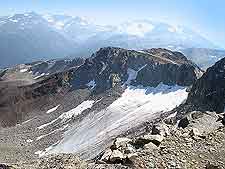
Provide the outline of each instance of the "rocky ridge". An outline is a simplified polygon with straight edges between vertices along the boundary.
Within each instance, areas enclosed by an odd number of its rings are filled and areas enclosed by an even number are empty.
[[[1,109],[9,111],[1,117],[3,127],[0,131],[1,138],[0,143],[0,148],[1,152],[0,157],[1,161],[8,163],[16,163],[25,159],[31,161],[44,154],[51,148],[56,146],[62,144],[66,133],[70,132],[72,136],[77,131],[83,133],[84,129],[88,134],[92,136],[90,141],[95,140],[91,145],[89,141],[83,140],[84,145],[88,143],[89,149],[80,146],[79,156],[85,158],[96,155],[110,145],[113,139],[122,135],[129,129],[129,137],[135,136],[134,135],[136,125],[142,123],[146,126],[143,120],[157,121],[161,119],[161,115],[165,113],[164,108],[155,110],[150,113],[146,110],[146,106],[143,106],[142,111],[145,119],[136,118],[137,122],[128,128],[129,121],[124,123],[122,131],[118,130],[119,126],[114,126],[112,119],[119,120],[123,112],[130,113],[136,113],[135,108],[141,108],[139,104],[152,103],[147,100],[147,102],[137,104],[137,99],[132,107],[127,107],[127,112],[124,108],[128,103],[118,107],[118,99],[124,96],[124,92],[136,92],[145,91],[140,95],[146,99],[150,99],[154,96],[162,96],[167,99],[167,94],[182,94],[182,98],[186,98],[186,94],[185,87],[195,82],[201,76],[202,72],[197,66],[187,59],[180,53],[162,49],[156,49],[141,51],[128,50],[119,48],[108,47],[101,49],[84,61],[73,62],[69,61],[56,62],[56,69],[59,62],[60,72],[55,72],[54,66],[49,66],[50,62],[38,64],[29,64],[3,71],[1,84],[4,90],[2,100]],[[44,75],[36,79],[32,76],[26,77],[30,70],[38,72],[44,69]],[[109,127],[107,133],[100,137],[96,138],[96,136],[92,131],[101,133],[102,126],[99,127],[100,124],[106,127]],[[140,138],[140,140],[153,139],[151,133],[148,137]],[[146,77],[150,74],[156,77],[156,81]],[[139,141],[132,141],[133,146],[138,147]],[[31,83],[23,83],[27,79],[32,79]],[[119,159],[117,157],[109,161],[113,163]],[[9,107],[14,107],[16,111],[10,111]],[[80,139],[72,141],[79,144]],[[113,153],[116,157],[120,150]],[[171,105],[166,105],[166,109],[171,108]],[[140,135],[147,132],[140,130]],[[7,93],[15,90],[15,93],[7,94]],[[124,159],[130,154],[123,155]],[[10,118],[10,122],[5,120]],[[115,131],[111,135],[110,131]],[[89,124],[93,125],[90,129]],[[105,138],[106,142],[101,141]],[[87,107],[82,106],[88,104]],[[109,130],[111,126],[113,130]],[[109,164],[102,164],[106,166]]]

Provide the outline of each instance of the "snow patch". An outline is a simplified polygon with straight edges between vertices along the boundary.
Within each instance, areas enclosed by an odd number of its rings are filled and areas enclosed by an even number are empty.
[[[26,140],[27,143],[32,143],[34,141],[31,139]]]
[[[62,28],[66,25],[62,22],[59,21],[55,23],[55,27],[58,29],[64,29]]]
[[[35,79],[35,80],[40,78],[44,76],[46,74],[44,73],[41,74],[33,78]]]
[[[36,138],[36,141],[38,141],[46,137],[59,131],[62,131],[66,129],[69,125],[67,124],[65,125],[61,128],[55,130],[47,134],[42,135]]]
[[[75,108],[67,112],[66,112],[59,116],[60,119],[64,120],[72,118],[74,116],[81,114],[83,111],[88,109],[92,107],[95,102],[96,101],[90,100],[88,100],[83,102]]]
[[[50,109],[45,113],[49,114],[57,110],[60,105],[58,105],[55,107]]]
[[[21,69],[20,72],[23,73],[28,71],[28,69]]]
[[[27,123],[33,120],[35,118],[32,118],[23,122],[22,121],[22,125]]]
[[[95,102],[96,101],[90,100],[88,100],[83,102],[75,108],[70,110],[70,111],[62,113],[59,117],[55,119],[48,123],[42,125],[36,128],[41,129],[42,129],[54,123],[59,120],[61,120],[61,122],[63,122],[67,120],[72,118],[72,117],[80,114],[85,110],[92,107]]]
[[[105,63],[101,61],[102,67],[101,72],[100,70],[99,74],[103,74],[102,73],[106,68],[107,67]]]
[[[96,85],[96,82],[93,80],[90,81],[90,82],[86,84],[89,88],[94,89]]]
[[[128,85],[133,81],[131,80],[135,80],[139,71],[142,70],[146,65],[147,67],[147,64],[143,66],[136,71],[134,69],[128,68],[127,70],[128,78],[126,82],[124,83],[127,85]]]
[[[54,146],[55,145],[59,143],[57,141],[56,143],[42,151],[40,151],[40,150],[35,152],[34,154],[40,156],[38,157],[43,157],[46,153],[47,152],[51,150]]]
[[[210,56],[212,58],[217,58],[217,56],[212,56],[214,55]]]
[[[36,128],[41,129],[42,129],[54,123],[58,120],[58,119],[59,118],[55,119],[52,121],[48,123],[42,125]]]
[[[175,117],[177,114],[177,112],[176,112],[172,114],[170,114],[167,118],[167,119]]]

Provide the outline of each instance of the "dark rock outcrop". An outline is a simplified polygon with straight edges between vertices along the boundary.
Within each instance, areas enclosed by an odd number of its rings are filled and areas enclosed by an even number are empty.
[[[131,82],[133,85],[140,84],[146,86],[151,86],[155,87],[161,82],[165,84],[172,85],[177,84],[183,86],[188,86],[192,84],[201,76],[202,72],[197,66],[190,61],[182,54],[178,52],[174,52],[164,49],[154,49],[142,51],[127,50],[120,48],[109,47],[105,48],[102,48],[85,61],[85,63],[81,66],[78,69],[74,74],[74,78],[71,82],[74,88],[86,87],[89,82],[93,80],[96,82],[96,90],[102,91],[108,88],[113,86],[110,77],[115,74],[122,84],[127,80],[129,76],[128,69],[131,69],[138,74]]]
[[[214,111],[218,113],[220,113],[224,111],[225,103],[225,58],[219,61],[213,66],[207,69],[206,73],[204,73],[202,77],[195,82],[189,94],[186,104],[194,106],[197,109],[207,111]]]

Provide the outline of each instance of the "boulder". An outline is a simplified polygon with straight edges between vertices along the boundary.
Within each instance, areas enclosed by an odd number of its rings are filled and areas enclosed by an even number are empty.
[[[190,118],[187,116],[183,118],[178,122],[178,127],[182,128],[186,128],[190,123]]]
[[[155,145],[159,145],[163,140],[165,138],[161,135],[153,135],[147,134],[149,135],[144,135],[143,139],[147,140],[146,141],[154,143]]]
[[[107,149],[104,153],[100,160],[105,162],[109,161],[110,157],[112,153],[112,150],[111,149]]]
[[[116,138],[115,142],[114,143],[116,149],[120,147],[126,147],[127,144],[131,142],[132,142],[132,140],[128,138],[123,137],[121,138]]]
[[[192,113],[192,120],[191,124],[187,127],[194,131],[191,132],[195,135],[204,136],[224,126],[222,123],[222,121],[218,121],[219,117],[218,116],[215,112],[204,112],[206,113],[202,113],[202,115],[197,118],[194,119],[193,117],[194,117]]]
[[[162,123],[157,123],[159,124],[155,124],[152,128],[152,134],[155,135],[161,135],[165,137],[166,136],[170,135],[169,130],[169,129],[166,124]]]
[[[118,150],[113,150],[109,160],[111,161],[109,162],[117,162],[122,161],[126,158],[123,153]]]
[[[126,159],[127,157],[130,161],[131,160],[135,158],[138,157],[138,154],[136,153],[129,153],[131,154],[127,154]]]
[[[136,150],[131,144],[127,144],[125,148],[124,146],[123,149],[122,149],[125,154],[135,153],[136,151]]]
[[[151,142],[147,144],[145,144],[143,148],[149,150],[154,150],[159,148],[153,143]]]
[[[189,136],[199,136],[199,137],[203,136],[201,132],[200,134],[200,131],[196,128],[192,128],[189,134],[191,135]]]
[[[151,142],[152,144],[153,142],[156,146],[161,145],[159,144],[163,141],[164,137],[161,135],[156,135],[148,134],[146,135],[145,135],[136,139],[137,140],[134,140],[132,145],[137,149],[142,148],[147,144]]]

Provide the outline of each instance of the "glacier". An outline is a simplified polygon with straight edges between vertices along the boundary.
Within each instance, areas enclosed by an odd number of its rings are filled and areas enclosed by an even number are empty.
[[[121,134],[125,132],[133,127],[138,125],[146,121],[153,120],[160,116],[163,112],[169,111],[179,105],[187,98],[188,94],[185,87],[177,86],[178,85],[172,86],[165,85],[161,83],[156,87],[128,86],[125,90],[121,97],[114,101],[111,105],[104,109],[99,112],[94,111],[90,113],[81,121],[76,123],[71,126],[69,130],[64,133],[64,138],[57,144],[53,146],[46,151],[46,154],[65,153],[74,153],[78,154],[81,158],[86,159],[91,159],[98,155],[105,148],[109,145],[111,141]]]

